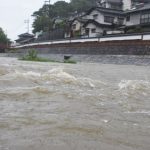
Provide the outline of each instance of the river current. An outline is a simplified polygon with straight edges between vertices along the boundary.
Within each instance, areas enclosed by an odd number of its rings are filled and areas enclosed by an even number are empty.
[[[19,61],[15,58],[0,57],[0,150],[150,150],[150,66],[122,65],[112,64],[90,63],[67,64],[59,63],[51,63],[31,62]]]

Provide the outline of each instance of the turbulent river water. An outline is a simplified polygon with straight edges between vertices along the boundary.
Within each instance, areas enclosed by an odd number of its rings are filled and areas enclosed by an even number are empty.
[[[15,58],[11,58],[1,57],[0,60],[0,150],[150,150],[150,66],[120,65],[111,64],[89,63],[68,64],[54,63],[25,62],[19,61]]]

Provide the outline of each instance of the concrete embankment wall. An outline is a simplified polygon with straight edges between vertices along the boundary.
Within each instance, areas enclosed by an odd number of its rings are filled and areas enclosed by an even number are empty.
[[[74,54],[85,55],[150,55],[150,41],[135,40],[132,40],[128,41],[114,41],[100,42],[96,42],[72,43],[57,44],[45,45],[39,45],[26,47],[18,49],[17,48],[17,52],[21,53],[25,53],[30,49],[35,49],[40,54],[69,54],[76,55]]]

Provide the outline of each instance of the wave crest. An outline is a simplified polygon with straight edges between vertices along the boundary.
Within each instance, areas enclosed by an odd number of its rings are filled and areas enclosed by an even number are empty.
[[[122,80],[118,85],[120,90],[135,90],[133,91],[138,90],[139,92],[139,90],[143,91],[148,90],[150,90],[150,82],[149,81],[139,80]]]

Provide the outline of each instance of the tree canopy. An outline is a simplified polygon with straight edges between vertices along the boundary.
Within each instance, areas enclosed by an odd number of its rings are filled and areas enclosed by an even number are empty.
[[[7,44],[8,40],[9,41],[6,35],[1,27],[0,28],[0,43],[3,44]]]
[[[64,1],[59,1],[55,3],[52,5],[43,5],[39,10],[34,12],[32,16],[36,17],[35,18],[33,24],[33,33],[34,33],[38,32],[42,30],[43,31],[47,31],[52,28],[52,24],[54,19],[58,17],[61,18],[65,18],[70,17],[68,16],[74,12],[79,12],[79,13],[87,10],[93,6],[95,6],[97,0],[71,0],[70,3],[68,3]]]

